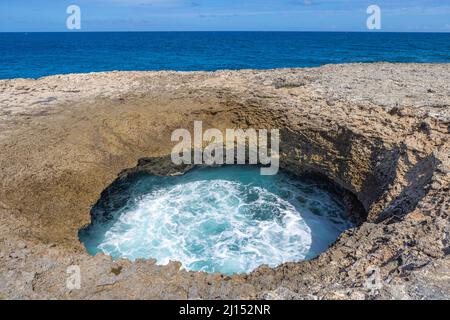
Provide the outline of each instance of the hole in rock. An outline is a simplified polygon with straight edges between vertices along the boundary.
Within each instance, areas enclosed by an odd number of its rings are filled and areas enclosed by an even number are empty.
[[[180,176],[168,176],[164,177],[141,173],[118,180],[107,189],[92,210],[92,223],[78,233],[89,254],[93,255],[100,252],[110,255],[115,259],[126,258],[133,260],[140,258],[155,258],[158,264],[166,264],[170,261],[180,261],[185,269],[194,271],[219,272],[227,274],[249,272],[264,264],[274,267],[283,263],[312,259],[328,248],[344,230],[353,226],[347,218],[345,206],[326,184],[307,178],[297,178],[281,171],[275,176],[262,176],[257,166],[221,166],[196,168]]]

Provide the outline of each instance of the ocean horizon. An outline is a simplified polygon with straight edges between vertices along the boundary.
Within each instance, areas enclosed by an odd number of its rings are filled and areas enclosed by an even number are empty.
[[[316,67],[327,64],[383,62],[404,63],[450,63],[450,33],[351,32],[293,31],[125,31],[120,32],[28,32],[0,33],[0,79],[25,78],[37,78],[59,74],[113,71],[159,71],[163,70],[184,71],[213,71],[227,69],[262,69]]]

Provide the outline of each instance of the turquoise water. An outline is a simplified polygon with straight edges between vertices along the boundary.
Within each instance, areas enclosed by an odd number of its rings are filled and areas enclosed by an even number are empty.
[[[217,168],[201,168],[195,169],[182,176],[170,177],[161,177],[142,175],[132,179],[103,195],[102,199],[93,209],[93,224],[80,232],[80,238],[91,255],[101,252],[111,255],[115,259],[122,257],[134,260],[140,258],[155,258],[158,264],[166,264],[170,261],[180,261],[185,269],[198,271],[232,273],[250,272],[264,263],[274,267],[285,262],[311,259],[324,251],[345,230],[352,226],[345,218],[345,210],[336,197],[321,186],[311,180],[298,180],[282,172],[274,176],[261,176],[258,166],[226,166]]]
[[[409,62],[450,63],[450,33],[432,33],[312,32],[117,32],[92,32],[70,33],[0,33],[0,79],[23,77],[33,78],[57,74],[120,70],[175,70],[180,71],[234,69],[260,69],[294,67],[307,67],[338,63],[361,62]]]

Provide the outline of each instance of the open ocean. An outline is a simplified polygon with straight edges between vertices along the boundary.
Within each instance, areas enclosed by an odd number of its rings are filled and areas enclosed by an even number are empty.
[[[284,32],[141,32],[67,33],[0,33],[0,79],[17,78],[35,78],[57,74],[120,70],[175,70],[180,71],[234,69],[263,69],[293,67],[307,67],[341,63],[386,61],[391,62],[450,63],[450,33],[382,33]]]

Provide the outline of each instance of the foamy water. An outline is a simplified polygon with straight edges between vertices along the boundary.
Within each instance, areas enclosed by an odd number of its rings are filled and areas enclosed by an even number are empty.
[[[274,266],[290,261],[299,261],[315,257],[332,243],[340,233],[351,226],[344,216],[343,206],[326,191],[310,182],[297,181],[283,173],[273,176],[261,176],[257,167],[227,167],[199,169],[190,172],[183,176],[162,178],[146,176],[136,179],[122,192],[97,206],[96,219],[90,227],[79,234],[90,254],[103,252],[115,258],[123,257],[133,260],[139,258],[155,258],[158,264],[166,264],[170,261],[180,261],[185,269],[198,271],[232,273],[249,272],[263,264]],[[109,219],[100,219],[107,214]]]

